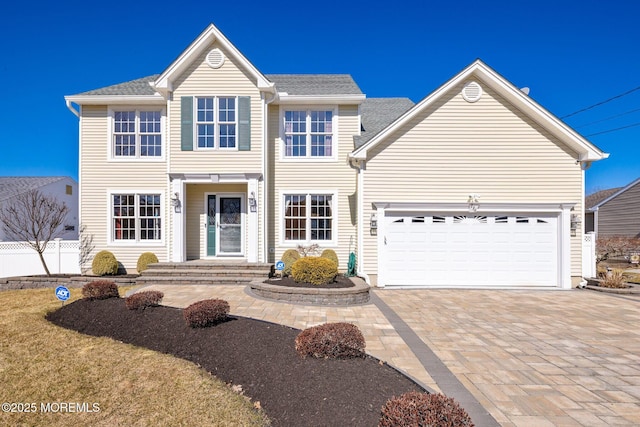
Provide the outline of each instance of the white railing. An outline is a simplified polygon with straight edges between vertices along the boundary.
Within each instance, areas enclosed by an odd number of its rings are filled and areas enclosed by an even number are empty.
[[[46,274],[44,268],[36,251],[25,243],[19,242],[0,242],[0,278],[18,276]],[[76,240],[66,240],[56,239],[53,241],[49,242],[44,253],[44,257],[51,274],[79,274],[81,271],[79,263],[80,242]]]
[[[590,232],[585,234],[583,239],[582,262],[582,276],[585,278],[593,278],[597,276],[596,261],[596,236],[594,232]]]

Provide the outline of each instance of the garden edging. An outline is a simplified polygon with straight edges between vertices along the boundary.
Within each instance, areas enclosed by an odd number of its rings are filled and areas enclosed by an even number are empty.
[[[267,299],[272,300],[291,303],[300,303],[326,305],[355,305],[368,303],[370,299],[369,291],[370,287],[361,279],[357,277],[349,278],[354,282],[354,286],[349,288],[335,288],[331,289],[323,288],[307,288],[282,286],[265,283],[261,281],[254,281],[249,286],[250,292],[256,296]]]

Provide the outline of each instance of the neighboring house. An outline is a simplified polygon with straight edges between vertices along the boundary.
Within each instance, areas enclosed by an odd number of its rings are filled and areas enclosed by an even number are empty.
[[[587,197],[585,202],[586,206],[585,219],[586,217],[585,232],[594,231],[598,237],[615,236],[636,237],[640,237],[640,178],[624,187],[614,188],[597,192]]]
[[[160,74],[66,97],[67,105],[80,119],[80,217],[97,250],[110,249],[127,269],[133,270],[140,253],[151,250],[163,261],[180,262],[195,259],[244,259],[251,262],[276,262],[287,248],[315,244],[336,250],[344,270],[351,251],[356,252],[358,273],[374,286],[548,287],[570,288],[581,280],[582,229],[577,224],[583,213],[584,170],[590,163],[608,156],[478,59],[416,105],[406,98],[368,99],[349,75],[264,75],[258,70],[212,24]]]
[[[59,176],[54,177],[0,177],[0,208],[11,205],[16,196],[32,190],[38,190],[44,195],[55,197],[59,201],[65,203],[69,209],[62,233],[59,237],[66,240],[77,240],[79,231],[78,210],[78,185],[76,181],[69,177]],[[4,231],[4,227],[0,223],[0,241],[6,241],[7,237]]]

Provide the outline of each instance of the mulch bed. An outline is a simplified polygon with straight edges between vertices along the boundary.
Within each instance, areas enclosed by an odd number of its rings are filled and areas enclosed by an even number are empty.
[[[232,315],[229,320],[209,328],[193,329],[187,326],[180,309],[160,306],[139,311],[126,309],[123,298],[94,301],[79,300],[48,314],[47,319],[57,325],[94,336],[106,336],[123,342],[169,354],[194,362],[226,383],[241,386],[244,394],[260,405],[275,426],[374,426],[378,424],[381,406],[389,399],[411,390],[425,391],[414,382],[394,369],[370,356],[347,360],[303,359],[295,352],[294,340],[300,331],[285,326]]]
[[[302,282],[295,282],[292,277],[289,276],[278,279],[270,279],[265,281],[265,283],[275,285],[288,287],[307,288],[322,288],[326,289],[328,288],[332,289],[339,288],[347,288],[355,286],[353,282],[348,278],[340,275],[332,282],[327,284],[319,285],[314,285],[310,283]]]

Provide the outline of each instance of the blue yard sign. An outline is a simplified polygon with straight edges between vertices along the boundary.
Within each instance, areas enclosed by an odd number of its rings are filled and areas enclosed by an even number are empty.
[[[284,270],[285,266],[285,263],[282,261],[278,261],[275,265],[276,270],[280,271]]]
[[[70,293],[69,289],[64,286],[58,286],[55,290],[55,294],[57,298],[63,302],[69,299],[70,297]]]

